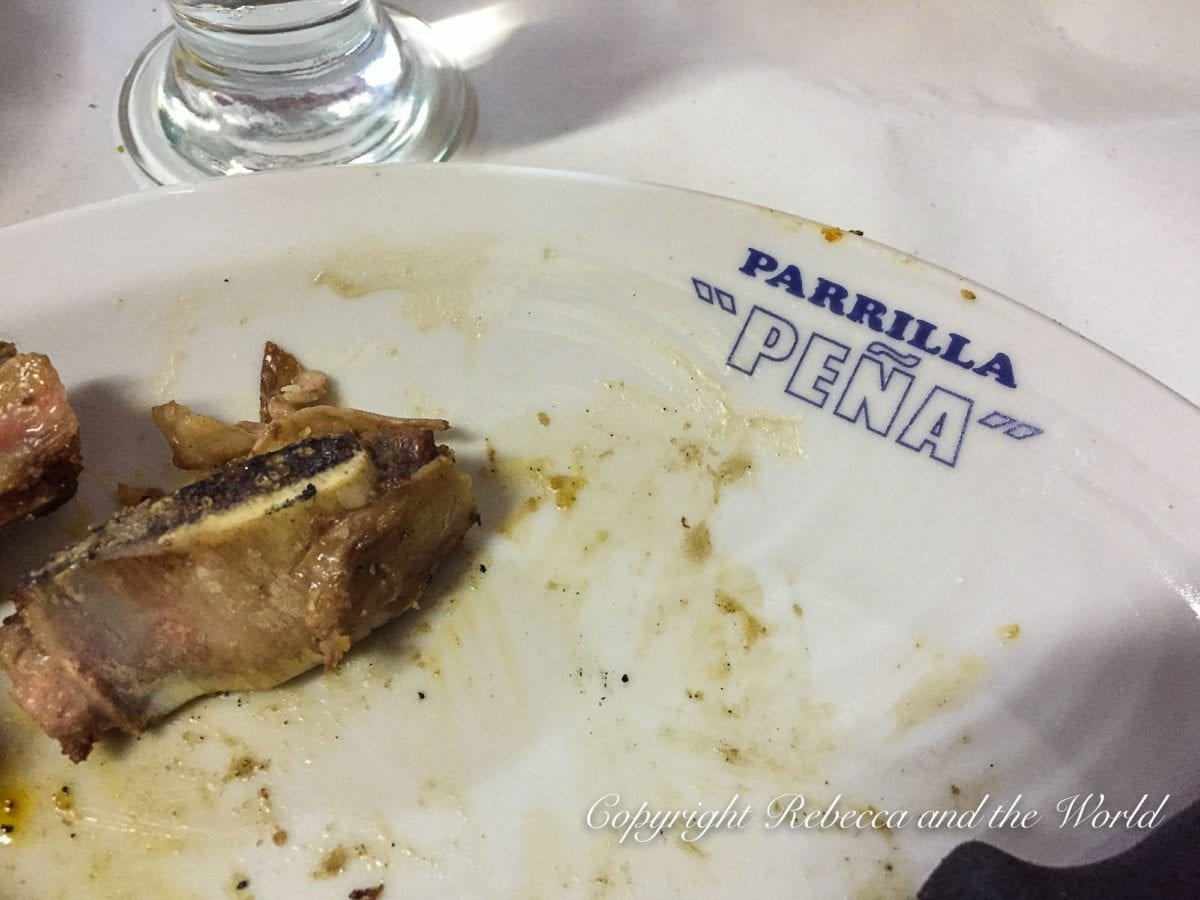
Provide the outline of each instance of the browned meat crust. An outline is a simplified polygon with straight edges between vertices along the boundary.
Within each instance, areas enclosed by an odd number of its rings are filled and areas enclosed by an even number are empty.
[[[78,423],[58,375],[48,358],[40,354],[20,354],[11,343],[0,342],[0,526],[27,516],[46,514],[74,496],[82,465]]]

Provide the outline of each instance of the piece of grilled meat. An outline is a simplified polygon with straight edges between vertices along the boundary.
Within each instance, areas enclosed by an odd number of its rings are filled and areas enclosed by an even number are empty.
[[[78,423],[58,375],[48,358],[42,354],[19,353],[11,343],[0,342],[0,527],[17,519],[49,512],[74,496],[82,466]]]
[[[0,628],[0,664],[13,678],[12,695],[75,762],[84,759],[100,734],[114,729],[133,734],[194,697],[216,692],[273,687],[321,663],[332,667],[356,640],[417,604],[437,565],[479,518],[469,478],[456,464],[450,451],[435,444],[434,431],[379,418],[372,428],[309,435],[283,447],[225,463],[208,476],[167,495],[124,510],[24,580],[13,595],[17,610]]]

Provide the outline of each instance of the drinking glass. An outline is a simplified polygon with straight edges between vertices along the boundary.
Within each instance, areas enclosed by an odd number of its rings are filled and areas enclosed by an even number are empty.
[[[474,101],[466,76],[438,49],[428,26],[404,12],[383,7],[378,0],[168,0],[175,24],[150,44],[133,65],[124,83],[119,104],[119,125],[126,150],[141,169],[158,184],[292,166],[400,160],[439,160],[449,155],[473,125]]]

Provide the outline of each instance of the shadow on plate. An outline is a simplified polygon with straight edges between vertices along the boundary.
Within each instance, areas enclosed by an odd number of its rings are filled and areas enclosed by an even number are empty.
[[[1043,772],[1060,785],[1056,801],[1045,809],[1030,801],[1042,814],[1042,826],[1030,831],[1001,827],[977,832],[977,839],[956,846],[929,877],[919,895],[923,900],[1005,898],[1200,897],[1200,859],[1194,851],[1200,836],[1200,774],[1195,748],[1200,738],[1200,691],[1196,691],[1200,659],[1200,623],[1175,621],[1171,628],[1160,618],[1147,615],[1114,633],[1089,633],[1086,628],[1011,686],[997,689],[992,699],[1004,718],[1030,737],[1011,741],[1022,748],[1019,758],[1004,760],[1009,772],[1022,772],[1028,796],[1046,792]],[[1144,598],[1147,611],[1182,602],[1171,594]],[[1138,810],[1133,824],[1094,815],[1101,810],[1112,812]],[[1062,774],[1069,773],[1073,783],[1061,787]],[[1060,809],[1075,794],[1079,799]]]
[[[110,379],[82,383],[70,388],[70,400],[79,420],[84,470],[75,497],[45,517],[12,524],[4,533],[0,562],[0,597],[7,596],[19,579],[45,562],[52,554],[83,538],[89,527],[106,519],[117,508],[116,489],[118,481],[136,485],[173,486],[181,481],[170,467],[167,445],[153,425],[148,407],[134,382]]]

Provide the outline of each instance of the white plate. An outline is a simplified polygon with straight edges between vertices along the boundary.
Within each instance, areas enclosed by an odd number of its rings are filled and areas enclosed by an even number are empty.
[[[384,882],[388,896],[748,894],[788,896],[911,894],[949,847],[973,834],[1047,864],[1091,860],[1138,840],[1145,828],[1062,826],[1056,804],[1072,795],[1105,794],[1106,809],[1129,809],[1147,795],[1134,824],[1162,820],[1200,793],[1200,624],[1200,476],[1192,463],[1200,422],[1193,407],[1094,346],[986,289],[859,238],[768,210],[695,194],[570,175],[450,165],[308,171],[156,192],[2,231],[3,337],[51,354],[79,406],[88,466],[80,499],[47,520],[4,536],[5,581],[112,507],[112,484],[166,478],[166,450],[148,422],[147,407],[170,398],[228,417],[254,417],[258,353],[269,337],[335,377],[345,402],[387,413],[447,416],[460,460],[475,477],[485,521],[443,569],[423,611],[371,637],[333,675],[309,675],[276,691],[198,701],[136,741],[107,742],[76,768],[6,700],[0,708],[0,789],[18,799],[17,827],[0,851],[0,881],[26,896],[195,896],[325,897]],[[781,795],[803,795],[806,809],[890,811],[893,828],[767,827]],[[622,814],[728,809],[738,815],[699,838],[681,826],[622,839]],[[975,828],[930,827],[924,812],[978,810]],[[1018,799],[1029,829],[987,827],[997,807]]]

